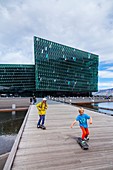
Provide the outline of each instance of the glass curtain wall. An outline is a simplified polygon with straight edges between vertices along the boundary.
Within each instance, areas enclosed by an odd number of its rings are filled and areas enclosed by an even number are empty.
[[[36,90],[49,91],[58,91],[79,92],[96,92],[98,89],[98,59],[99,59],[98,55],[83,51],[70,47],[63,45],[37,37],[34,37],[34,46],[35,66],[35,74],[36,86]]]
[[[31,90],[35,90],[35,66],[33,65],[11,64],[1,64],[0,67],[0,90],[12,91],[19,92],[23,92],[27,90],[27,91]]]

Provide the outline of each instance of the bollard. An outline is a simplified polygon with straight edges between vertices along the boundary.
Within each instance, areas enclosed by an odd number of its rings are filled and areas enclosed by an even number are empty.
[[[12,110],[15,110],[16,108],[16,104],[12,104]],[[14,111],[12,111],[12,115],[15,115],[16,112]]]
[[[16,109],[16,104],[12,104],[12,109]]]
[[[15,115],[16,113],[16,111],[12,111],[12,115]]]

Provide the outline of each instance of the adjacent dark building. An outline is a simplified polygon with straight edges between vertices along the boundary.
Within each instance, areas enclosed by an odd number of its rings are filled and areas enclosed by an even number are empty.
[[[1,93],[5,93],[10,94],[8,93],[15,94],[19,94],[32,93],[32,91],[35,91],[35,66],[33,65],[14,64],[0,64],[0,91]]]
[[[98,91],[98,59],[99,59],[98,55],[83,51],[70,47],[50,41],[40,38],[34,36],[34,51],[35,63],[34,65],[12,64],[0,64],[0,93],[11,93],[15,94],[16,93],[22,95],[30,95],[34,93],[38,96],[44,96],[48,95],[57,96],[78,96],[83,95],[81,96],[91,95],[92,92]]]

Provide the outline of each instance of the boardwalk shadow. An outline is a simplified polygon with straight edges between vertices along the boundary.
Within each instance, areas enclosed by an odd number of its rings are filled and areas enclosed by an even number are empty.
[[[72,139],[76,141],[77,141],[78,137],[78,136],[67,135],[68,137],[64,140]]]

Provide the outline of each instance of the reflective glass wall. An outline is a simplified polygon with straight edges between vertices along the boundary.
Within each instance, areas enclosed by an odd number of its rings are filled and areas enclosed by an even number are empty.
[[[64,91],[71,92],[96,92],[98,89],[98,59],[99,59],[98,55],[83,51],[70,47],[63,45],[37,37],[34,37],[34,46],[35,66],[35,74],[36,86],[36,90],[49,91]]]
[[[0,64],[0,90],[10,91],[14,92],[14,91],[16,92],[20,92],[35,90],[35,66],[33,65],[11,64]]]

